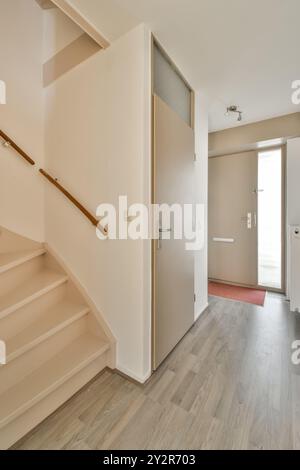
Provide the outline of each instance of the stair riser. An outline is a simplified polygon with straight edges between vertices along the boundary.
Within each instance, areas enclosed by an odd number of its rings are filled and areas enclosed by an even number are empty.
[[[63,299],[66,294],[67,289],[67,285],[66,283],[56,288],[25,306],[17,310],[0,321],[0,339],[8,338],[16,335],[27,327],[44,314],[44,312],[48,310]]]
[[[10,292],[15,290],[23,283],[33,276],[40,272],[45,262],[45,255],[43,255],[38,257],[24,263],[5,272],[0,274],[0,296],[4,295]]]
[[[5,450],[9,448],[29,432],[68,400],[90,381],[106,368],[107,362],[107,357],[108,353],[105,353],[95,360],[75,375],[56,390],[50,394],[18,418],[0,430],[0,449]],[[36,446],[32,447],[36,450]]]
[[[41,244],[33,241],[7,230],[0,226],[0,253],[16,252],[18,251],[36,249],[41,248]]]
[[[1,393],[19,382],[25,375],[25,370],[27,375],[41,366],[45,362],[53,357],[63,349],[70,343],[80,336],[87,328],[87,315],[73,323],[32,349],[6,365],[0,367],[1,376],[0,389],[0,393]]]

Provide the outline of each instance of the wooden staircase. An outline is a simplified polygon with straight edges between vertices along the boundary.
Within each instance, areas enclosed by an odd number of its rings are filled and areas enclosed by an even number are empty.
[[[53,412],[106,367],[115,368],[115,340],[95,307],[74,277],[47,247],[0,228],[0,339],[6,343],[6,364],[0,367],[0,449],[7,449]]]

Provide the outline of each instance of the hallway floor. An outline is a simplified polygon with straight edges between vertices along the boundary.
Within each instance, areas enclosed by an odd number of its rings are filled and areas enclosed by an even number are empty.
[[[300,449],[300,367],[291,363],[291,342],[300,338],[300,314],[289,313],[288,304],[283,297],[268,293],[264,308],[217,298],[212,298],[208,309],[146,385],[141,387],[108,370],[40,425],[18,444],[14,449]]]

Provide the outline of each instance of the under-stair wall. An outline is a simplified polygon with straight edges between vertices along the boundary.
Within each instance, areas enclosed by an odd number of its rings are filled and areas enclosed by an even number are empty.
[[[68,201],[41,177],[38,170],[43,167],[56,177],[94,214],[100,202],[111,202],[117,206],[119,195],[128,195],[129,204],[139,202],[150,203],[150,111],[151,105],[150,68],[150,32],[142,25],[121,37],[105,50],[101,50],[44,88],[42,79],[43,59],[43,31],[45,12],[36,1],[15,0],[1,4],[0,30],[1,48],[1,78],[7,83],[7,105],[0,105],[1,128],[36,162],[34,168],[9,148],[0,146],[0,224],[14,232],[38,242],[47,242],[76,276],[105,318],[118,340],[117,368],[143,383],[150,375],[151,312],[150,307],[150,241],[98,241],[94,229]]]
[[[96,54],[46,88],[46,168],[95,214],[99,203],[111,203],[118,207],[118,196],[127,194],[129,203],[150,203],[150,116],[151,100],[150,77],[150,33],[142,24],[112,44],[109,48]],[[46,185],[46,239],[50,246],[55,249],[85,287],[110,326],[117,340],[117,368],[133,378],[142,382],[150,376],[151,313],[150,308],[150,241],[116,240],[99,241],[92,227],[51,185]]]

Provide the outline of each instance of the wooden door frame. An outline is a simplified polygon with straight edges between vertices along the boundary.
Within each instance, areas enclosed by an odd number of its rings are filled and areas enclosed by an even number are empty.
[[[155,113],[154,96],[155,98],[154,89],[154,48],[158,47],[161,52],[177,74],[178,74],[190,91],[191,95],[191,114],[190,125],[193,130],[195,129],[195,92],[177,66],[167,53],[152,33],[151,36],[151,88],[150,86],[151,94],[151,204],[156,204],[156,166],[155,143]],[[151,372],[153,373],[155,369],[155,322],[156,318],[155,311],[155,300],[156,296],[155,287],[156,259],[157,240],[152,239],[151,244]]]

